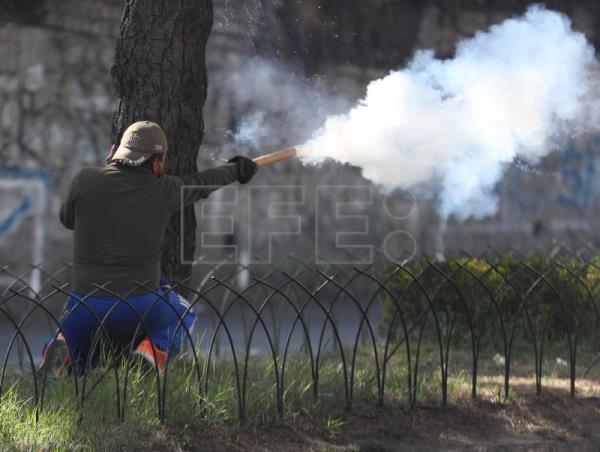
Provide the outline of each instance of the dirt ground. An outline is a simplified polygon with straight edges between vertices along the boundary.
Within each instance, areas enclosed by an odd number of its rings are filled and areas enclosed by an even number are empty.
[[[578,380],[576,399],[570,398],[567,380],[555,380],[545,385],[541,396],[536,396],[531,379],[512,380],[513,391],[509,402],[503,403],[497,394],[483,390],[478,400],[473,401],[466,397],[451,398],[446,408],[437,403],[422,406],[412,411],[391,404],[381,407],[369,402],[356,403],[351,412],[336,420],[327,429],[301,415],[276,425],[271,425],[263,428],[241,429],[235,426],[205,429],[195,426],[172,431],[168,435],[175,439],[171,444],[174,450],[245,451],[361,451],[368,452],[445,450],[500,451],[591,451],[600,450],[600,384],[596,381]]]

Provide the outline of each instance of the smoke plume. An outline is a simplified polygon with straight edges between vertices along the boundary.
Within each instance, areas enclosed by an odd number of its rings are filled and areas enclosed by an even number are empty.
[[[593,131],[598,118],[598,95],[595,86],[599,70],[594,50],[583,34],[574,31],[567,16],[534,5],[521,17],[510,19],[458,44],[454,59],[436,60],[432,51],[419,51],[408,66],[370,83],[365,97],[347,114],[331,116],[304,146],[315,154],[310,160],[314,163],[329,158],[361,167],[365,177],[387,188],[435,187],[439,192],[440,211],[445,216],[453,215],[461,219],[471,216],[482,217],[495,213],[499,200],[494,191],[506,167],[517,158],[535,163],[574,135]]]
[[[209,93],[209,104],[213,104],[211,111],[219,111],[219,105],[227,104],[237,122],[226,129],[216,130],[209,116],[207,129],[216,135],[211,138],[215,145],[208,150],[226,156],[238,154],[254,155],[305,141],[323,124],[329,115],[347,111],[354,104],[342,97],[330,94],[316,79],[308,80],[304,78],[300,70],[295,71],[279,62],[257,57],[243,59],[227,68],[223,77],[211,81],[211,89]]]

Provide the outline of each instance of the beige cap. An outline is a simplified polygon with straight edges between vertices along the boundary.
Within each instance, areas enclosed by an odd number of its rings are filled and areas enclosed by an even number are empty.
[[[154,154],[165,154],[167,151],[167,140],[163,131],[159,125],[155,123],[147,121],[140,121],[134,123],[127,128],[122,137],[120,145],[113,156],[113,160],[120,160],[132,166],[139,166],[149,159]]]

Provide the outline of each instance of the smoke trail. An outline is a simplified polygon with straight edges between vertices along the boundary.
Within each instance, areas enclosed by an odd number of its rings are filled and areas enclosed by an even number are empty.
[[[347,114],[329,117],[323,126],[306,145],[316,155],[309,161],[316,162],[329,158],[361,167],[365,177],[387,188],[440,187],[440,213],[464,219],[470,216],[483,217],[496,212],[498,200],[494,190],[507,165],[517,157],[533,163],[560,146],[560,141],[573,135],[592,131],[597,117],[598,96],[594,87],[599,67],[593,48],[582,34],[573,31],[567,16],[534,5],[521,17],[508,20],[459,44],[454,58],[446,61],[435,59],[432,51],[419,52],[407,68],[393,72],[384,78],[370,83],[365,98]]]
[[[330,115],[347,111],[354,104],[342,97],[329,94],[316,80],[306,80],[299,71],[294,71],[278,62],[262,58],[254,57],[242,59],[227,69],[222,77],[211,81],[211,89],[208,100],[211,110],[219,112],[220,105],[227,105],[236,121],[234,124],[227,124],[228,129],[218,129],[217,123],[210,123],[213,118],[208,117],[207,129],[216,136],[210,137],[215,145],[209,151],[226,155],[234,155],[238,153],[263,153],[267,150],[287,146],[307,140],[315,129],[319,128]]]

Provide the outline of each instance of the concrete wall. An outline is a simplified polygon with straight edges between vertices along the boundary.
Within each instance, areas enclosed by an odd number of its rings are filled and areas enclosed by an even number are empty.
[[[341,111],[362,95],[367,82],[402,64],[415,48],[434,47],[442,57],[450,55],[455,42],[475,31],[523,9],[528,2],[475,1],[465,2],[376,0],[371,2],[311,1],[287,8],[285,2],[250,0],[246,2],[215,0],[215,24],[208,48],[209,96],[206,108],[206,152],[201,153],[202,165],[209,164],[208,150],[228,157],[239,151],[232,144],[227,131],[238,127],[240,118],[259,109],[251,96],[243,102],[232,88],[233,81],[243,86],[247,57],[267,57],[276,61],[271,70],[295,74],[301,86],[306,78]],[[70,258],[70,233],[60,226],[55,216],[72,174],[84,164],[101,164],[109,146],[110,123],[114,106],[110,70],[123,4],[115,0],[36,0],[38,14],[25,14],[22,5],[0,16],[0,168],[42,169],[52,174],[46,214],[46,258],[54,264]],[[574,243],[577,239],[596,240],[600,164],[597,140],[591,137],[569,145],[567,150],[544,161],[540,170],[512,167],[500,188],[503,203],[497,217],[483,222],[449,223],[444,241],[447,249],[476,252],[491,241],[502,247],[512,243],[520,247],[547,246],[555,237]],[[414,201],[405,194],[396,194],[387,200],[374,191],[372,207],[362,209],[371,219],[369,239],[379,247],[391,230],[409,231],[418,245],[417,251],[432,253],[439,242],[439,222],[430,201]],[[16,213],[28,190],[22,188],[0,189],[0,264],[32,261],[35,231],[33,215],[20,215],[12,226],[2,229],[2,220]],[[316,170],[290,163],[264,172],[256,179],[257,184],[300,184],[310,189],[320,183],[366,185],[356,169],[332,165]],[[555,2],[595,44],[600,42],[597,23],[600,16],[595,2]],[[314,240],[314,225],[330,214],[334,201],[349,194],[338,194],[316,213],[314,193],[309,190],[301,210],[304,238],[286,241],[305,250]],[[296,130],[281,130],[263,139],[262,146],[269,149],[291,144],[302,137],[302,130],[320,119],[317,114]],[[266,112],[273,124],[294,109],[281,97],[280,110]],[[274,88],[274,94],[297,87],[286,74]],[[380,214],[385,201],[402,214],[394,218]],[[335,219],[325,219],[324,229],[336,228]],[[245,226],[241,226],[237,241],[244,244]],[[396,251],[413,245],[401,240]],[[264,206],[258,209],[259,219],[266,211]],[[32,203],[31,212],[41,211]],[[348,225],[358,231],[360,225]]]
[[[72,176],[82,165],[99,164],[109,145],[109,133],[113,107],[113,99],[109,71],[112,62],[115,37],[118,33],[121,11],[120,2],[49,0],[43,3],[38,24],[9,21],[0,25],[0,163],[0,167],[18,167],[21,174],[13,173],[12,178],[22,179],[24,173],[34,169],[43,169],[51,174],[46,223],[46,257],[54,263],[70,259],[70,233],[60,226],[56,215],[62,194],[66,190]],[[33,206],[30,215],[24,216],[0,236],[0,251],[4,264],[25,261],[30,262],[36,240],[33,214],[38,208]],[[11,215],[22,198],[4,190],[2,212],[4,220]],[[34,192],[33,197],[36,206],[44,201]]]

